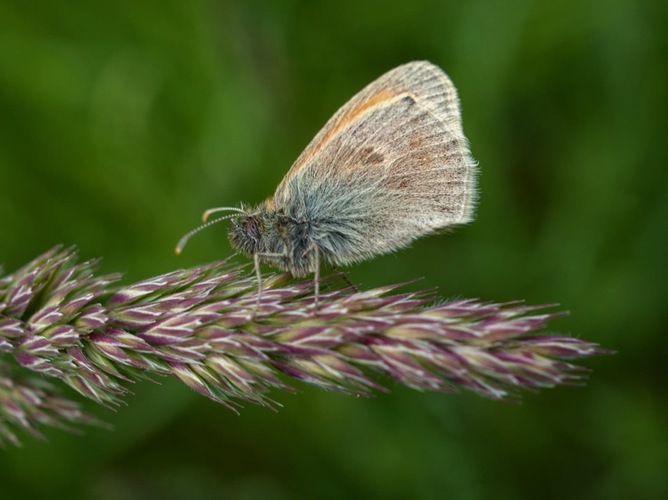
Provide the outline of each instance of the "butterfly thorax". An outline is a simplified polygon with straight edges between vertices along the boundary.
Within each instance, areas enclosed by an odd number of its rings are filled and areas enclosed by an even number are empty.
[[[260,260],[280,269],[291,272],[295,276],[303,276],[315,271],[315,262],[314,247],[311,232],[311,224],[307,221],[298,219],[288,214],[284,210],[275,208],[270,200],[233,222],[228,236],[233,247],[243,254],[250,256],[259,254]]]

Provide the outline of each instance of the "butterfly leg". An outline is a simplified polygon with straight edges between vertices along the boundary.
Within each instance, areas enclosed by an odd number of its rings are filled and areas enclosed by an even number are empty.
[[[258,291],[256,300],[255,313],[259,310],[260,302],[263,290],[263,282],[260,265],[262,258],[277,258],[284,257],[284,254],[277,253],[261,252],[253,254],[254,266],[258,283]]]
[[[319,296],[320,286],[319,282],[320,276],[320,254],[318,245],[313,241],[306,249],[302,254],[302,257],[304,257],[310,252],[314,252],[314,308],[317,313],[319,302]]]
[[[338,272],[340,276],[353,291],[357,293],[361,291],[360,290],[356,285],[352,283],[345,272],[340,269],[340,268],[333,264],[330,264],[330,267]]]
[[[319,249],[317,245],[313,243],[313,250],[315,254],[315,261],[314,282],[315,304],[314,302],[315,312],[319,311],[318,310],[319,300],[319,291],[320,287],[319,283],[320,275],[320,260]]]

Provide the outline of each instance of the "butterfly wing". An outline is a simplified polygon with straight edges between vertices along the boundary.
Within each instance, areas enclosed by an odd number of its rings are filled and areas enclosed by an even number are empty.
[[[341,265],[403,247],[420,236],[472,220],[476,195],[476,166],[463,133],[458,99],[455,87],[443,71],[429,62],[413,62],[395,68],[367,86],[347,103],[332,117],[295,162],[277,189],[274,198],[276,208],[284,210],[297,220],[308,221],[313,228],[313,236],[327,260]]]

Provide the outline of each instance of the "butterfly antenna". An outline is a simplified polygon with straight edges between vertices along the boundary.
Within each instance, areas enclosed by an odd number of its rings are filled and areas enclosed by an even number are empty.
[[[206,222],[210,215],[217,212],[227,211],[231,211],[240,213],[244,214],[248,213],[244,210],[239,208],[233,207],[217,207],[219,208],[214,208],[206,210],[203,215],[202,218],[202,222]]]
[[[217,223],[232,218],[239,216],[235,214],[225,216],[212,220],[201,225],[192,230],[183,236],[179,241],[175,249],[175,254],[180,255],[187,242],[191,239],[191,237],[198,233],[204,229]]]

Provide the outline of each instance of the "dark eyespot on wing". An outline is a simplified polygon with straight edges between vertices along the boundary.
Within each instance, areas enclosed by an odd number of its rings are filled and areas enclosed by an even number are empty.
[[[411,106],[415,104],[416,103],[415,99],[411,96],[409,95],[405,95],[405,96],[401,98],[402,103],[407,104],[405,105]]]
[[[364,164],[379,164],[385,162],[385,156],[381,153],[372,147],[367,147],[362,150],[362,156]]]

